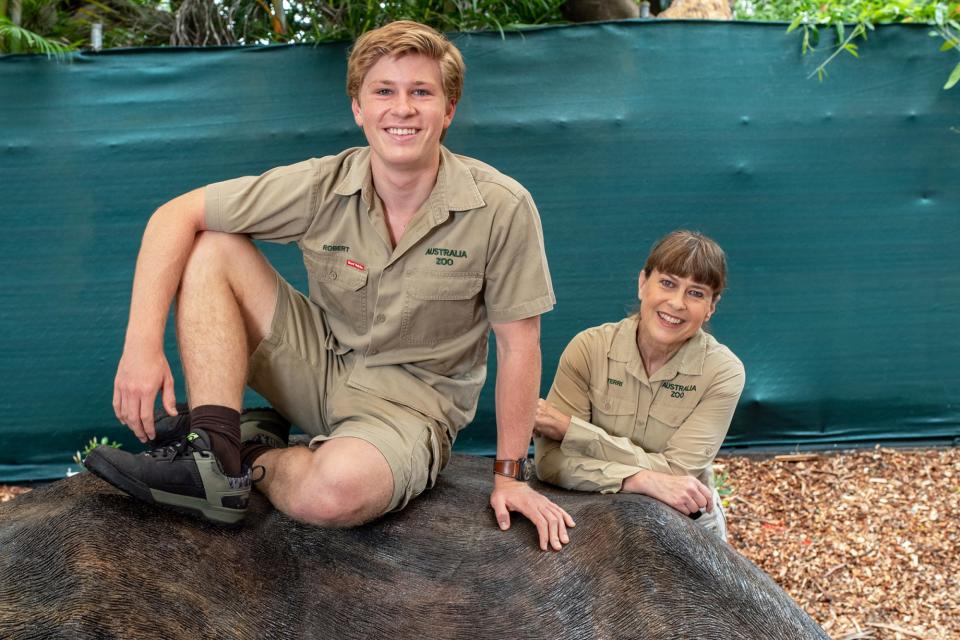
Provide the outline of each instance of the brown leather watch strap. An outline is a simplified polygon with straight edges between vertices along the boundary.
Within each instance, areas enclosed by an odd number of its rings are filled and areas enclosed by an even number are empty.
[[[525,480],[523,472],[523,459],[517,460],[504,460],[498,459],[494,461],[494,473],[500,475],[523,481]]]

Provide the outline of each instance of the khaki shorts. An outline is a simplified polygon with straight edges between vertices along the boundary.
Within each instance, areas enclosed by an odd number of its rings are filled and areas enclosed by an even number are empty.
[[[339,356],[332,347],[337,344],[327,325],[322,308],[294,288],[278,275],[278,297],[270,330],[251,356],[249,364],[248,385],[269,401],[278,412],[311,436],[310,447],[315,449],[328,439],[344,437],[360,438],[376,447],[386,459],[393,474],[394,488],[389,510],[401,510],[410,500],[435,483],[438,474],[449,460],[451,447],[446,427],[435,420],[414,410],[346,385],[353,365],[360,356],[351,351]]]

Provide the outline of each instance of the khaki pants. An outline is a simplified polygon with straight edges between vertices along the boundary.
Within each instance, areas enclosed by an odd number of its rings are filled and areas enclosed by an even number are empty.
[[[695,522],[700,526],[716,535],[726,543],[727,537],[726,520],[720,497],[716,489],[713,489],[713,508],[711,512],[704,512]]]

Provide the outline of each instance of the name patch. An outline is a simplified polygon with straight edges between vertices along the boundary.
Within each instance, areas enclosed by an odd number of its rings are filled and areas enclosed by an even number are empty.
[[[341,245],[327,245],[325,243],[322,247],[322,250],[328,252],[349,252],[350,248],[349,246]]]
[[[359,271],[365,271],[366,269],[365,265],[350,259],[346,260],[347,265]]]
[[[608,378],[608,384],[613,385],[620,387],[624,386],[623,385],[623,381],[610,378]]]

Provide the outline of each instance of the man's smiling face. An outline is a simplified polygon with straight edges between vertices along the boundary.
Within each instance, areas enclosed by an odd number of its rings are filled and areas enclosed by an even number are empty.
[[[361,86],[358,97],[352,100],[352,107],[356,123],[362,127],[373,154],[372,162],[384,169],[407,171],[435,167],[439,159],[440,138],[453,119],[456,104],[444,96],[440,67],[437,61],[419,53],[400,56],[382,56],[368,71]]]

